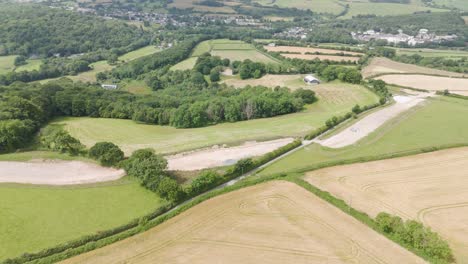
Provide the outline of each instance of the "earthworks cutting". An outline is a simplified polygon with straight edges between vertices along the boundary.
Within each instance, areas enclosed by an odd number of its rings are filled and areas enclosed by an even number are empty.
[[[344,200],[353,207],[374,216],[382,211],[398,215],[405,219],[416,219],[431,227],[447,240],[453,249],[458,263],[468,263],[468,171],[468,148],[459,148],[400,158],[334,167],[309,172],[305,178],[312,184]]]
[[[122,170],[102,167],[95,164],[78,161],[71,161],[49,160],[47,161],[41,160],[25,162],[4,161],[0,161],[0,183],[16,183],[29,184],[52,185],[68,185],[92,183],[116,180],[124,176],[125,172]]]
[[[319,139],[315,140],[315,142],[323,146],[334,148],[339,148],[351,145],[362,139],[380,127],[386,122],[396,117],[400,114],[424,101],[424,97],[431,95],[422,93],[417,96],[394,96],[393,98],[395,102],[394,104],[370,114],[344,130],[335,135],[323,140]]]
[[[167,156],[169,170],[179,170],[184,171],[199,170],[209,168],[231,165],[244,158],[259,156],[275,150],[292,142],[294,138],[283,138],[285,139],[280,139],[262,142],[246,142],[240,146],[228,147],[216,146],[206,149],[189,152],[180,153],[175,155]]]
[[[67,260],[62,263],[113,263],[117,262],[136,263],[308,263],[425,263],[423,260],[372,230],[363,224],[293,183],[280,181],[276,181],[242,189],[204,202],[144,233],[91,252]]]

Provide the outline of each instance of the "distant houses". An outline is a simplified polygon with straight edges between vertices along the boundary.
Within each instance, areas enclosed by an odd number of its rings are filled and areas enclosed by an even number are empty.
[[[354,39],[362,41],[380,40],[384,40],[391,44],[405,43],[411,46],[415,46],[419,44],[430,43],[439,43],[443,42],[456,40],[457,36],[455,35],[444,35],[440,36],[433,33],[429,33],[429,29],[420,29],[418,34],[416,36],[412,36],[404,34],[402,30],[398,30],[398,34],[390,34],[379,32],[373,30],[369,30],[362,32],[352,32],[351,34]]]

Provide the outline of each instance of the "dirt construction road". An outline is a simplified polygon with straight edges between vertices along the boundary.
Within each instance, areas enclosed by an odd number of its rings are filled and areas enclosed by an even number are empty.
[[[41,161],[20,162],[0,161],[0,183],[16,183],[27,184],[50,185],[68,185],[92,183],[116,180],[124,176],[125,172],[122,170],[118,170],[110,168],[106,168],[95,164],[78,161]]]
[[[290,263],[300,264],[331,263],[425,263],[423,260],[377,233],[361,223],[302,188],[290,182],[274,181],[229,193],[206,201],[146,232],[108,246],[74,257],[62,263],[172,263],[209,264]]]
[[[238,146],[224,148],[220,147],[213,148],[181,153],[167,157],[169,170],[176,170],[187,171],[231,165],[243,158],[258,156],[265,154],[290,143],[295,139],[291,138],[283,138],[285,139],[280,139],[261,142],[247,142],[242,145]]]
[[[306,180],[321,189],[351,204],[351,206],[368,214],[373,217],[383,211],[398,215],[405,219],[416,219],[429,226],[447,240],[453,251],[458,263],[468,263],[468,147],[464,147],[399,158],[327,168],[307,173]]]
[[[354,124],[337,134],[323,140],[319,139],[314,140],[314,142],[326,147],[335,148],[339,148],[351,145],[357,142],[371,133],[381,126],[386,122],[420,103],[424,101],[424,97],[429,95],[424,95],[408,96],[394,96],[395,104],[382,109],[368,115]]]

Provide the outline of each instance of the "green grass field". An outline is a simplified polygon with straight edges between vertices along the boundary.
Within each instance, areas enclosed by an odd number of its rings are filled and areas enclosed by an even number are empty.
[[[14,64],[15,58],[18,56],[13,55],[11,56],[0,56],[0,74],[5,74],[12,71],[15,67]]]
[[[39,70],[41,65],[42,65],[42,60],[38,59],[34,60],[26,60],[27,64],[20,66],[15,69],[16,72],[27,71]]]
[[[362,157],[379,155],[402,152],[441,145],[464,143],[468,143],[468,122],[465,121],[468,114],[468,101],[465,100],[443,97],[431,99],[426,105],[415,108],[396,119],[392,120],[364,139],[358,142],[356,145],[339,149],[329,149],[316,144],[311,145],[271,165],[260,173],[263,175],[299,170],[325,162]]]
[[[195,65],[198,58],[199,57],[191,57],[187,59],[182,61],[175,65],[170,68],[172,70],[188,70],[192,69]]]
[[[171,70],[188,70],[193,68],[195,64],[198,57],[204,53],[210,52],[212,56],[219,56],[222,58],[227,58],[232,61],[238,60],[241,61],[248,59],[259,62],[268,63],[277,63],[276,59],[264,54],[260,51],[256,50],[254,46],[245,42],[238,40],[218,39],[210,40],[204,41],[200,43],[194,48],[192,52],[191,57],[171,67]]]
[[[3,154],[0,155],[0,161],[28,161],[38,159],[42,159],[49,160],[53,159],[64,160],[77,160],[95,163],[97,161],[80,156],[72,156],[67,154],[63,154],[58,152],[46,151],[26,151],[28,152],[23,152]]]
[[[363,105],[377,102],[378,98],[368,90],[359,86],[339,83],[331,83],[318,86],[313,89],[320,89],[320,100],[316,103],[307,107],[307,109],[301,112],[282,116],[231,123],[225,123],[201,128],[185,129],[177,129],[173,127],[139,124],[130,120],[83,118],[67,118],[55,120],[53,123],[65,124],[65,129],[87,146],[91,146],[100,141],[111,141],[118,145],[128,154],[137,149],[150,147],[161,153],[171,153],[194,149],[217,144],[234,144],[250,140],[260,140],[291,136],[302,136],[319,126],[322,126],[327,119],[334,115],[342,114],[349,111],[356,103]]]
[[[118,58],[120,62],[121,61],[126,62],[142,57],[153,54],[157,52],[160,52],[161,50],[155,46],[150,45],[145,47],[144,47],[130,52],[123,55]]]
[[[124,179],[117,182],[93,186],[69,187],[40,187],[24,185],[0,184],[0,240],[0,262],[5,259],[21,255],[26,252],[33,252],[84,236],[124,224],[133,219],[142,216],[154,210],[163,203],[155,194],[140,187],[138,183],[128,179]]]
[[[446,58],[457,59],[465,57],[468,57],[468,53],[467,51],[457,50],[449,50],[427,49],[420,49],[400,48],[396,48],[397,54],[398,55],[411,55],[415,54],[419,55],[423,57],[442,57]]]
[[[151,94],[152,92],[151,88],[146,84],[144,80],[131,80],[129,81],[125,81],[120,83],[120,90],[127,91],[134,94]]]
[[[468,2],[465,0],[434,0],[433,2],[438,5],[445,6],[449,8],[457,8],[464,11],[468,11]]]
[[[411,14],[418,11],[423,11],[430,10],[431,12],[444,11],[449,11],[446,9],[439,9],[427,7],[419,0],[413,0],[408,4],[384,3],[373,3],[367,0],[353,1],[346,0],[342,1],[324,0],[304,0],[300,1],[280,0],[255,0],[255,2],[265,6],[271,6],[276,5],[280,7],[287,8],[309,9],[314,12],[321,13],[328,13],[336,15],[342,13],[345,9],[345,5],[349,5],[349,11],[341,18],[350,18],[357,15],[373,14],[379,16],[390,15]],[[461,9],[460,5],[467,5],[462,3],[465,0],[436,0],[442,2],[452,2],[445,5],[450,6],[456,6]]]

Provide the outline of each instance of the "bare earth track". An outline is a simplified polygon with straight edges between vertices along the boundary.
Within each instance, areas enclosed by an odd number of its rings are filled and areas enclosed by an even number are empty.
[[[386,122],[422,102],[423,102],[426,95],[422,94],[417,96],[394,96],[395,104],[368,115],[351,126],[335,135],[323,140],[319,139],[314,140],[314,142],[326,147],[335,148],[339,148],[354,144],[368,135],[384,124]]]
[[[468,263],[468,148],[465,147],[393,159],[327,168],[307,173],[306,180],[321,189],[327,191],[351,204],[352,207],[365,212],[373,216],[383,211],[398,215],[406,219],[415,219],[421,221],[432,228],[448,241],[453,250],[458,263]]]
[[[265,154],[290,143],[295,139],[291,138],[284,138],[275,140],[260,142],[253,141],[245,143],[239,146],[229,147],[220,147],[216,146],[211,148],[176,154],[177,155],[166,156],[169,170],[176,170],[185,171],[198,170],[235,164],[240,159],[258,156]]]
[[[156,227],[144,233],[91,252],[67,260],[62,263],[224,263],[344,263],[425,263],[420,258],[402,248],[336,208],[293,183],[281,181],[275,181],[243,189],[214,198],[200,204]]]
[[[110,168],[105,168],[95,164],[78,161],[60,161],[56,160],[52,161],[48,161],[38,160],[39,161],[23,162],[0,161],[0,183],[16,183],[27,184],[50,185],[68,185],[92,183],[116,180],[124,176],[125,172],[122,170],[118,170]]]

